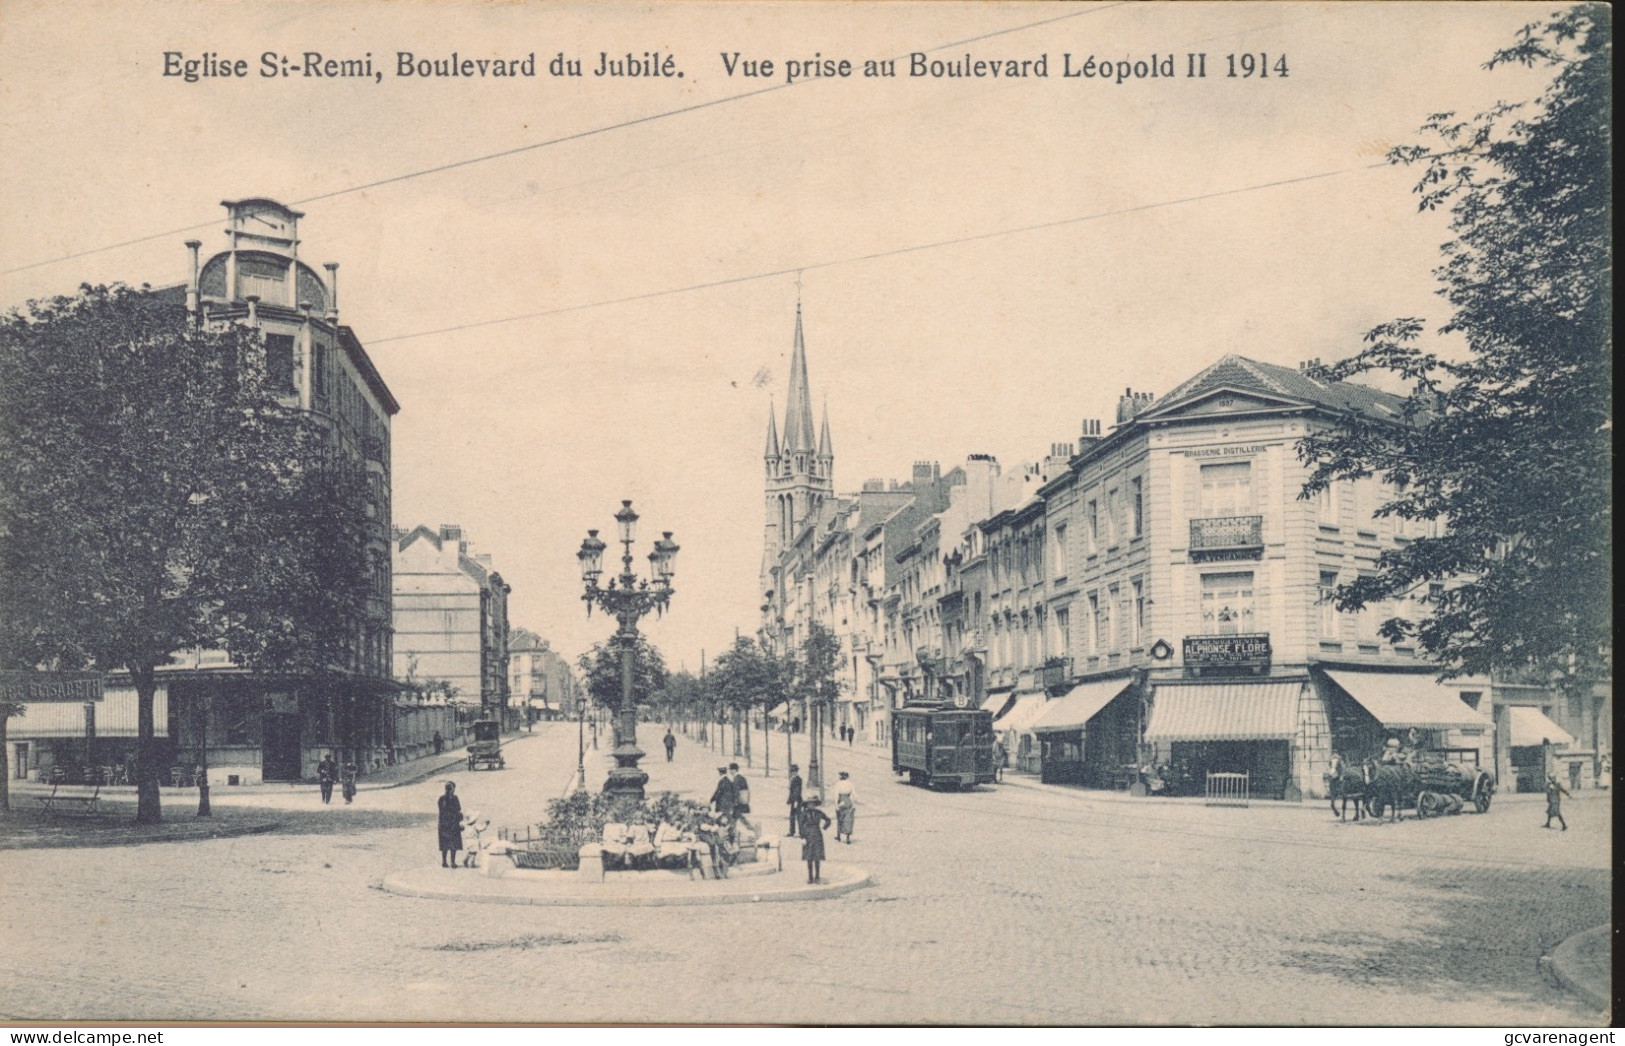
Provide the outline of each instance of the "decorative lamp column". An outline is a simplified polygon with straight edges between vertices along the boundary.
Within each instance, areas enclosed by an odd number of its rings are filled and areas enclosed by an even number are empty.
[[[662,613],[672,595],[673,561],[680,548],[666,531],[649,554],[650,576],[641,580],[634,574],[632,549],[639,517],[629,500],[623,500],[621,509],[615,513],[619,540],[623,546],[622,572],[600,588],[598,580],[602,573],[602,556],[607,545],[597,537],[597,530],[590,530],[577,555],[585,588],[583,597],[589,617],[595,605],[616,619],[619,626],[611,642],[620,652],[621,691],[616,713],[615,746],[611,753],[617,764],[610,772],[604,787],[605,794],[642,801],[649,775],[637,766],[645,753],[636,744],[636,702],[633,685],[634,663],[639,635],[637,621],[649,612]]]

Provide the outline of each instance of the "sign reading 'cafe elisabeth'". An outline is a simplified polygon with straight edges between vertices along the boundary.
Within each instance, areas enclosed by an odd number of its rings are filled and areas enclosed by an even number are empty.
[[[40,703],[86,702],[101,700],[103,692],[103,679],[99,672],[45,672],[0,670],[0,701],[19,704]]]

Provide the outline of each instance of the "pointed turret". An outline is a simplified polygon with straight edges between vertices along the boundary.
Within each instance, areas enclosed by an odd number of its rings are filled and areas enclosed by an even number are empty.
[[[800,306],[798,301],[789,387],[789,394],[784,432],[783,452],[788,454],[798,452],[812,453],[815,449],[810,400],[810,392]]]
[[[780,448],[775,416],[776,410],[770,398],[770,406],[767,435],[764,456],[770,463],[776,463],[780,455]]]
[[[833,454],[828,415],[827,398],[823,404],[821,428],[818,447],[818,455],[821,460],[833,460]]]

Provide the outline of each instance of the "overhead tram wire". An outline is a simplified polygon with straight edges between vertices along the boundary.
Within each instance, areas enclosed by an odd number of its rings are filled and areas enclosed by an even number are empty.
[[[777,269],[614,298],[478,321],[429,330],[369,339],[368,345],[373,346],[642,301],[825,269],[902,256],[913,253],[1050,229],[1113,217],[1214,200],[1250,192],[1327,179],[1390,166],[1386,160],[1374,163],[1199,194],[1175,199],[1131,206],[1022,226],[895,248],[842,258],[798,264]]]
[[[525,153],[708,109],[809,83],[827,82],[819,77],[790,83],[780,83],[741,93],[664,111],[487,154],[420,169],[290,201],[290,206],[302,206]],[[0,270],[1,277],[210,227],[217,223],[212,219],[206,221],[58,256]],[[998,30],[925,49],[927,54],[982,41],[1128,5],[1131,0],[1116,0],[1088,9]],[[892,60],[900,60],[908,56],[899,55]]]

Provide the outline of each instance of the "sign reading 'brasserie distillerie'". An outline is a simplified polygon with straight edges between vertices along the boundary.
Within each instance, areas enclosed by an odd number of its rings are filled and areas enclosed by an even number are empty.
[[[1199,666],[1250,665],[1268,664],[1272,655],[1268,634],[1246,635],[1186,636],[1183,646],[1183,658],[1186,665]]]
[[[101,700],[103,690],[102,675],[91,672],[44,672],[0,670],[0,700],[17,703],[74,702]]]

